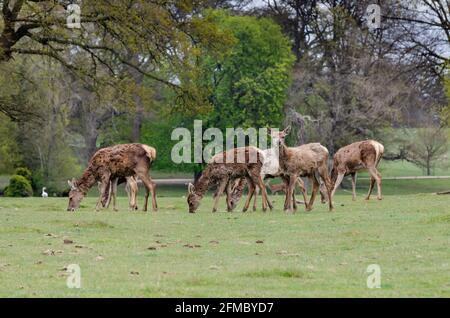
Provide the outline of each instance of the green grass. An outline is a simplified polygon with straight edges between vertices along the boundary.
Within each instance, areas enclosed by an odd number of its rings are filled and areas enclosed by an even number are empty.
[[[89,197],[83,201],[81,210],[75,213],[66,212],[67,199],[61,198],[30,198],[24,199],[0,198],[0,297],[127,297],[314,297],[318,296],[369,297],[415,296],[422,297],[450,297],[450,196],[430,194],[420,179],[405,183],[384,182],[384,200],[363,201],[366,186],[362,181],[358,183],[358,200],[353,202],[350,194],[342,191],[335,198],[336,212],[328,212],[325,205],[317,203],[311,213],[305,213],[302,206],[294,216],[281,212],[283,201],[282,195],[270,198],[275,201],[275,210],[271,212],[228,213],[224,212],[211,213],[212,201],[210,196],[204,199],[197,214],[189,214],[181,190],[159,197],[159,212],[127,212],[126,198],[120,198],[121,212],[105,211],[94,213],[95,197]],[[81,268],[82,289],[70,289],[66,287],[66,267],[70,264],[79,264]],[[381,289],[366,288],[367,267],[370,263],[381,266]],[[438,180],[431,186],[435,189],[450,188],[449,181]],[[54,251],[54,255],[43,255],[46,250]],[[73,244],[64,244],[64,239],[72,240]],[[221,211],[226,210],[222,199]]]
[[[426,175],[426,171],[417,166],[412,163],[405,161],[398,160],[396,161],[392,161],[382,160],[379,165],[379,169],[383,177],[413,176],[422,176]],[[450,176],[450,169],[446,166],[439,166],[432,169],[432,175],[437,176],[441,175]],[[367,171],[363,174],[367,176]]]

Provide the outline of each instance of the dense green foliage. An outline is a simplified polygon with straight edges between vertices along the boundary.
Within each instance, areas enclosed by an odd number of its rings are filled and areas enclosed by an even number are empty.
[[[16,168],[14,174],[17,175],[22,176],[28,180],[28,181],[32,182],[32,173],[28,168],[22,167],[18,167],[20,168]]]
[[[33,195],[33,192],[30,181],[26,178],[20,175],[13,175],[10,180],[9,184],[5,190],[4,192],[5,196],[10,197],[28,197]]]
[[[207,117],[211,126],[223,128],[228,127],[251,127],[280,126],[283,119],[283,108],[287,96],[286,92],[290,84],[290,71],[294,61],[294,56],[291,51],[291,46],[288,38],[283,35],[279,26],[269,19],[246,16],[233,16],[221,11],[214,12],[214,18],[219,28],[233,35],[235,42],[230,52],[221,61],[211,57],[206,57],[203,62],[203,66],[206,70],[205,75],[205,81],[212,81],[212,93],[210,99],[214,109]]]

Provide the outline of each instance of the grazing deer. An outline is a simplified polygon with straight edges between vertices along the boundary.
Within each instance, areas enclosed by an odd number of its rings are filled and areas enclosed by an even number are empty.
[[[265,178],[272,178],[281,176],[281,172],[279,162],[279,139],[284,138],[288,134],[284,131],[280,132],[269,130],[272,140],[272,147],[264,150],[260,150],[264,157],[264,161],[263,166],[261,170],[261,177],[264,181]],[[236,206],[242,195],[244,190],[245,180],[241,180],[242,184],[233,188],[230,201],[232,207]],[[300,178],[298,178],[297,182],[302,192],[305,203],[307,200],[307,195],[305,186],[303,180]],[[255,198],[253,204],[253,210],[257,209],[256,208],[256,196],[259,192],[259,186],[256,190]],[[293,197],[295,207],[296,205],[295,196],[294,199]],[[283,184],[285,189],[287,186]]]
[[[319,189],[320,185],[317,175],[324,181],[329,201],[329,210],[333,211],[333,205],[331,201],[331,190],[332,186],[328,171],[327,163],[329,154],[327,149],[319,143],[314,143],[306,144],[296,147],[287,147],[285,144],[285,137],[291,131],[289,126],[279,134],[279,156],[280,168],[283,179],[287,185],[285,204],[284,209],[292,212],[295,207],[295,198],[293,197],[295,185],[299,177],[306,176],[311,180],[313,185],[311,197],[309,203],[305,201],[305,206],[307,211],[311,211],[317,193]]]
[[[263,163],[263,158],[259,150],[255,147],[242,147],[233,149],[217,154],[211,159],[199,178],[193,184],[189,183],[187,200],[189,207],[189,213],[195,213],[199,205],[210,184],[217,183],[218,187],[212,212],[216,212],[219,199],[221,195],[225,190],[229,193],[235,180],[241,178],[245,178],[249,186],[249,191],[246,203],[244,207],[243,212],[247,211],[256,186],[262,187],[262,194],[263,198],[262,203],[263,210],[266,211],[268,205],[271,210],[273,205],[268,201],[266,191],[260,174]],[[227,206],[230,207],[229,200],[230,196],[227,194]]]
[[[367,169],[371,177],[368,193],[365,200],[369,200],[375,183],[377,183],[377,199],[382,200],[381,189],[381,175],[378,170],[377,167],[384,153],[384,146],[380,143],[374,140],[367,140],[365,141],[356,142],[341,148],[335,153],[334,158],[333,167],[331,173],[331,178],[333,186],[332,197],[342,181],[345,175],[351,175],[352,183],[352,199],[356,201],[356,175],[359,170]]]
[[[110,181],[107,192],[108,192],[108,199],[105,205],[105,208],[109,208],[110,203],[112,198],[113,204],[113,210],[118,211],[116,203],[117,190],[117,186],[122,183],[126,182],[125,189],[127,193],[129,205],[129,209],[133,211],[138,209],[137,204],[137,195],[138,189],[136,177],[132,176],[131,177],[121,178],[117,178],[111,181]],[[96,204],[96,211],[100,211],[99,210],[100,205],[102,198],[101,192]],[[100,190],[101,182],[98,182],[99,192]]]
[[[283,193],[284,195],[286,192],[287,186],[284,182],[278,184],[272,185],[268,183],[266,184],[269,188],[271,192],[271,194],[276,194],[279,192]],[[306,189],[304,186],[303,180],[300,178],[298,178],[297,183],[299,187],[303,190],[303,187],[305,192],[307,196],[307,193]]]
[[[101,202],[104,207],[107,202],[108,198],[107,192],[110,181],[116,178],[136,176],[141,179],[146,189],[145,198],[145,202],[143,210],[147,212],[148,198],[151,191],[152,197],[152,206],[154,211],[157,211],[156,194],[156,186],[152,180],[148,173],[152,163],[156,158],[156,150],[152,147],[141,144],[122,144],[98,150],[89,161],[88,166],[79,180],[68,181],[71,188],[69,195],[68,211],[75,211],[79,206],[81,201],[90,189],[97,181],[101,181],[100,190],[102,199]]]
[[[286,184],[284,183],[279,183],[281,184],[277,184],[273,185],[267,184],[271,192],[271,194],[277,194],[278,192],[282,192],[284,194],[286,191]]]

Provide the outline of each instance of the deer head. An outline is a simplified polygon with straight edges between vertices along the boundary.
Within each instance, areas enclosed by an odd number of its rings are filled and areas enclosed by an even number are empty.
[[[81,201],[84,197],[84,193],[78,188],[77,181],[74,179],[70,180],[68,180],[68,183],[71,189],[69,193],[69,202],[68,206],[67,211],[71,211],[74,212],[79,206]]]
[[[246,182],[245,178],[241,178],[235,180],[231,189],[230,202],[230,207],[231,211],[234,210],[234,209],[240,200],[243,194]]]
[[[195,186],[191,183],[189,183],[188,188],[188,192],[187,201],[189,208],[189,213],[195,213],[195,212],[200,204],[201,196],[195,192]]]
[[[277,146],[285,143],[285,137],[289,134],[291,130],[291,126],[287,126],[284,130],[280,131],[275,131],[270,128],[268,128],[268,133],[272,138],[272,144]]]

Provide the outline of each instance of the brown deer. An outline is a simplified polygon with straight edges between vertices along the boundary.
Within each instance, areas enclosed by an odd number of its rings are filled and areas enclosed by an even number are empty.
[[[149,193],[151,192],[152,196],[152,206],[154,211],[157,211],[156,194],[156,187],[148,173],[152,163],[156,158],[156,150],[152,147],[141,144],[122,144],[98,150],[89,161],[88,166],[79,180],[67,181],[71,187],[69,195],[68,211],[75,211],[79,206],[81,201],[90,189],[97,181],[101,181],[100,190],[103,207],[107,203],[108,197],[107,190],[110,180],[117,178],[135,176],[135,175],[141,179],[146,189],[145,198],[145,202],[143,210],[147,211]]]
[[[243,212],[247,211],[252,197],[254,193],[256,186],[260,186],[263,190],[262,191],[263,200],[262,205],[264,211],[266,211],[268,205],[271,210],[273,205],[268,201],[266,192],[260,174],[263,163],[263,159],[258,148],[252,147],[242,147],[233,149],[217,154],[211,159],[199,178],[192,184],[190,183],[188,187],[188,195],[187,200],[190,213],[195,213],[203,197],[208,189],[209,185],[216,183],[218,186],[212,212],[216,212],[219,199],[221,195],[225,190],[229,193],[236,179],[244,177],[249,185],[249,193],[244,207]],[[230,207],[229,202],[229,195],[227,195],[227,206]]]
[[[382,200],[381,189],[381,175],[378,170],[377,167],[384,153],[384,146],[380,143],[374,140],[367,140],[365,141],[356,142],[341,148],[334,154],[333,167],[331,173],[331,178],[333,186],[332,197],[342,181],[345,175],[351,175],[352,185],[352,199],[356,201],[356,175],[359,170],[367,169],[371,177],[368,193],[365,200],[369,200],[375,183],[377,183],[377,199]]]
[[[136,177],[132,176],[131,177],[121,178],[117,178],[111,181],[110,182],[107,191],[108,199],[104,207],[108,210],[111,200],[113,201],[113,211],[119,211],[116,204],[117,190],[118,185],[126,182],[125,189],[127,193],[129,205],[130,210],[138,210],[137,203],[137,195],[138,189]],[[96,204],[96,211],[99,211],[100,205],[102,200],[102,196],[100,192],[100,194]],[[101,182],[98,182],[99,192],[100,190]]]
[[[317,175],[324,181],[329,201],[329,210],[333,211],[333,205],[331,201],[331,196],[332,186],[328,171],[327,163],[329,154],[327,149],[319,143],[314,143],[306,144],[296,147],[287,147],[285,144],[285,137],[291,131],[289,126],[280,133],[279,142],[279,154],[280,168],[283,179],[287,185],[287,189],[284,209],[292,212],[295,207],[294,188],[299,177],[307,176],[312,182],[312,194],[309,202],[304,201],[307,212],[311,210],[320,185]]]

